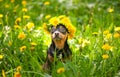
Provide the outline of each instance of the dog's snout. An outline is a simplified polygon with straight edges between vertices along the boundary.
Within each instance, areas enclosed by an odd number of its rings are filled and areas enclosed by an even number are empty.
[[[55,35],[58,36],[59,34],[58,30],[57,32],[56,30]]]
[[[55,33],[56,36],[60,34],[59,33]]]

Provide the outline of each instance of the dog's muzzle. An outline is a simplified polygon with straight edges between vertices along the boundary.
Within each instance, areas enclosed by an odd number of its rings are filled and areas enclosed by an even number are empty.
[[[60,34],[60,32],[59,31],[55,31],[53,34],[53,39],[60,40],[61,39]]]

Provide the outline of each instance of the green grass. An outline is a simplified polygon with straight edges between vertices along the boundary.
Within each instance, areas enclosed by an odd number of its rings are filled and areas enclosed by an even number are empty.
[[[120,47],[119,49],[120,43],[120,28],[118,31],[114,30],[120,26],[120,1],[118,0],[71,0],[72,2],[68,0],[63,0],[63,2],[58,2],[61,0],[47,0],[51,4],[45,5],[43,4],[47,1],[46,0],[26,0],[27,3],[23,5],[21,0],[15,0],[14,2],[10,2],[13,0],[0,0],[0,15],[3,15],[3,17],[0,16],[0,56],[4,56],[2,57],[4,58],[0,57],[0,77],[4,77],[3,74],[3,69],[6,76],[7,77],[13,77],[16,72],[19,72],[22,77],[76,77],[119,77],[120,75]],[[46,53],[47,49],[51,42],[51,40],[50,36],[45,33],[43,29],[42,24],[48,20],[44,17],[48,15],[52,17],[61,15],[65,15],[69,17],[76,28],[76,33],[73,39],[68,40],[71,49],[73,54],[72,57],[72,61],[66,61],[66,63],[63,63],[58,61],[58,63],[53,65],[51,72],[51,74],[47,73],[42,70],[42,65],[43,65],[45,61]],[[30,30],[26,25],[31,22],[34,24],[34,28],[30,28]],[[18,35],[24,32],[25,36],[25,38],[21,39],[18,38]],[[65,70],[61,73],[57,73],[57,70],[63,67]],[[20,49],[23,45],[27,47],[25,49],[21,51]],[[16,29],[14,25],[18,24],[20,28]],[[26,19],[22,16],[24,16],[27,15],[31,17]],[[20,70],[16,70],[18,66],[22,66]],[[24,8],[27,8],[27,12],[21,10]],[[103,54],[108,56],[107,58],[103,58]],[[32,42],[36,43],[36,45],[31,45],[31,41]],[[110,7],[114,11],[110,12],[109,11]],[[110,46],[105,46],[103,49],[104,44],[108,44]],[[21,17],[21,21],[16,19]],[[116,32],[118,35],[118,37],[115,37]],[[106,29],[109,32],[105,34]],[[92,33],[97,32],[97,35]]]

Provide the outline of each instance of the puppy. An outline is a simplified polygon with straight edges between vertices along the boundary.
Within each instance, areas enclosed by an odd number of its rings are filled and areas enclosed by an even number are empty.
[[[43,69],[46,70],[50,69],[52,64],[55,60],[55,57],[61,61],[64,62],[65,59],[71,59],[72,52],[71,51],[67,42],[68,36],[68,31],[66,27],[62,24],[60,24],[55,27],[54,25],[51,29],[51,34],[52,42],[50,46],[47,51],[47,55],[45,64],[43,65]]]

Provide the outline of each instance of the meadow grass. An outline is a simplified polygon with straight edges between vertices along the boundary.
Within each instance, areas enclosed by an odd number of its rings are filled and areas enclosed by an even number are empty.
[[[120,43],[120,9],[119,4],[120,6],[120,1],[118,0],[0,0],[0,77],[119,77],[120,75],[120,47],[119,49]],[[58,61],[57,64],[53,64],[53,66],[50,74],[42,70],[42,66],[45,62],[46,53],[51,41],[50,35],[47,34],[43,29],[43,23],[48,21],[51,17],[57,16],[61,16],[59,15],[65,15],[69,17],[76,28],[76,34],[75,34],[73,39],[69,39],[68,41],[73,54],[72,57],[72,61],[67,61],[64,63]]]

